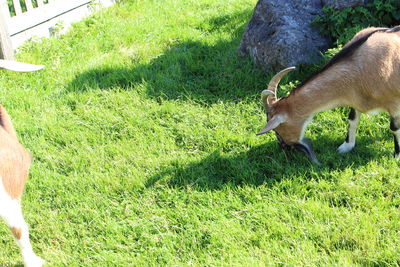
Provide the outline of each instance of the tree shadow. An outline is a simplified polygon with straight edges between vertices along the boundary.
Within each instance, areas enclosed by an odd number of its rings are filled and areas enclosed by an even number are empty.
[[[322,137],[315,141],[315,152],[323,165],[319,166],[311,163],[302,153],[295,151],[285,151],[279,148],[276,142],[269,142],[263,145],[254,147],[245,152],[234,154],[226,154],[221,150],[216,150],[203,159],[197,162],[188,164],[177,161],[172,162],[172,167],[167,168],[149,178],[145,187],[151,187],[159,183],[163,184],[167,184],[172,187],[181,188],[190,187],[200,191],[219,190],[225,187],[235,187],[246,184],[258,186],[264,184],[272,187],[275,183],[279,183],[282,179],[292,179],[293,177],[300,176],[317,179],[331,179],[329,174],[333,171],[340,171],[349,167],[356,168],[367,165],[371,161],[391,156],[388,151],[378,150],[370,146],[371,142],[371,138],[367,136],[357,138],[357,145],[353,151],[342,155],[336,153],[336,149],[339,144],[337,141],[327,137]],[[329,175],[320,175],[325,173]],[[379,142],[384,140],[376,140]]]
[[[196,27],[204,34],[220,31],[224,33],[231,30],[231,39],[222,38],[209,44],[205,42],[195,41],[177,41],[160,55],[146,64],[140,64],[134,54],[129,60],[132,62],[121,67],[102,67],[93,69],[77,74],[73,80],[66,86],[66,92],[84,92],[90,90],[112,90],[116,88],[124,90],[135,90],[139,88],[145,88],[145,94],[152,98],[162,98],[167,100],[184,99],[190,99],[202,103],[210,104],[222,100],[230,101],[248,97],[249,93],[259,93],[267,81],[267,76],[254,66],[249,58],[239,58],[237,51],[246,23],[242,23],[250,16],[252,9],[248,9],[244,11],[226,16],[217,17],[206,20]]]

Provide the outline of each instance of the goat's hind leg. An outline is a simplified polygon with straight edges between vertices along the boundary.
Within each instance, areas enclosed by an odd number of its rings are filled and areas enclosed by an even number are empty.
[[[23,257],[24,266],[31,267],[39,267],[43,265],[44,261],[34,253],[29,239],[29,233],[28,226],[25,221],[23,217],[21,208],[20,201],[5,197],[5,199],[1,198],[0,216],[2,217],[10,229],[13,235],[16,242],[19,246]],[[1,178],[0,181],[1,184]]]
[[[399,146],[400,138],[400,116],[391,116],[390,124],[390,128],[393,134],[394,144],[394,154],[397,160],[400,160],[400,150]]]
[[[351,108],[348,118],[349,123],[348,132],[346,139],[344,143],[338,147],[337,152],[341,154],[346,153],[350,151],[354,148],[355,144],[356,132],[357,127],[360,121],[361,112],[358,111],[353,108]]]

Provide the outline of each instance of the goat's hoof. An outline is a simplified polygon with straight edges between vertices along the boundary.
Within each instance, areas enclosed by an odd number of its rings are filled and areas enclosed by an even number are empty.
[[[42,267],[45,263],[45,261],[41,258],[35,255],[32,255],[25,259],[24,260],[24,266],[27,267]]]
[[[350,152],[354,147],[354,145],[346,142],[345,142],[337,148],[337,153],[342,154]]]

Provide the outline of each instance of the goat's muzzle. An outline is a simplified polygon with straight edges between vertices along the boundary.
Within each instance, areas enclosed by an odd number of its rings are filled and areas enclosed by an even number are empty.
[[[314,163],[318,165],[322,165],[320,161],[316,157],[312,147],[311,141],[309,139],[305,138],[303,138],[300,143],[297,143],[293,145],[296,149],[302,152]]]
[[[284,142],[283,138],[277,133],[276,134],[278,141],[279,146],[283,149],[287,151],[291,151],[294,148],[299,151],[303,153],[314,163],[318,165],[322,165],[317,158],[314,153],[313,150],[311,142],[309,139],[305,138],[302,139],[301,142],[290,145]]]

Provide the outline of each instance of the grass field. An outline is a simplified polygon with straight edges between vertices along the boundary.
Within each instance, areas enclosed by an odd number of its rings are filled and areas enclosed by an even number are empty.
[[[355,151],[339,156],[334,150],[345,140],[347,124],[347,108],[317,114],[305,135],[313,141],[316,154],[323,166],[312,165],[302,154],[285,155],[277,146],[274,134],[257,137],[256,133],[264,126],[265,117],[259,96],[272,74],[264,74],[255,67],[248,58],[238,58],[237,48],[257,0],[161,0],[123,1],[75,25],[69,33],[57,39],[37,40],[26,44],[16,56],[22,61],[46,65],[46,69],[37,73],[27,74],[0,71],[0,101],[8,110],[23,144],[35,155],[23,201],[25,217],[30,225],[34,250],[52,266],[387,266],[400,264],[400,179],[399,165],[393,157],[393,146],[388,116],[362,117]],[[1,224],[0,262],[5,266],[21,265],[18,249],[5,225]],[[285,93],[306,76],[305,72],[293,74],[283,80],[281,94]]]

